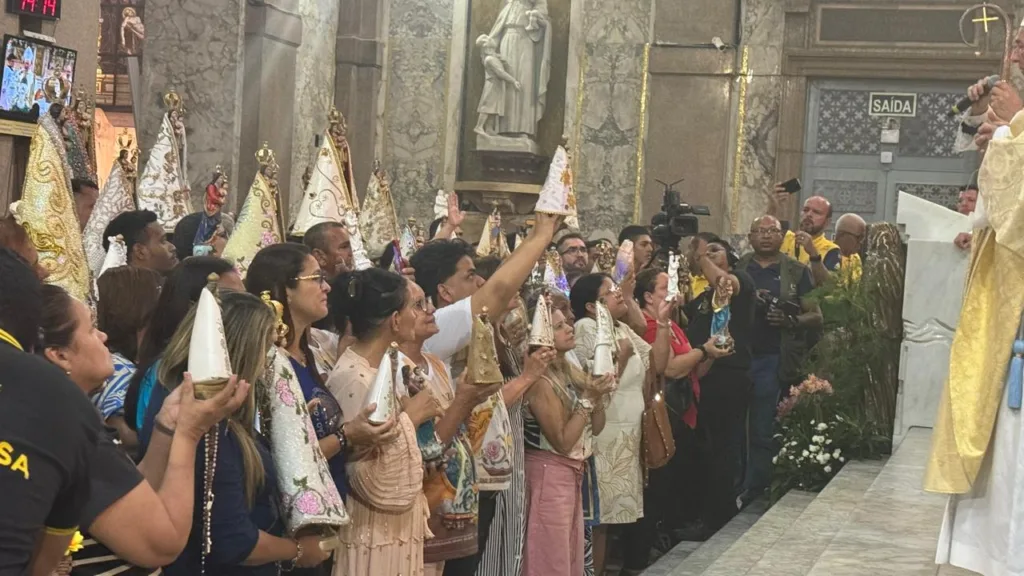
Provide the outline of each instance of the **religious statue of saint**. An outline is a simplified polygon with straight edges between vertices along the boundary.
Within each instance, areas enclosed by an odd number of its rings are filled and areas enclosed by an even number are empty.
[[[538,122],[544,116],[550,68],[551,38],[547,0],[507,0],[489,33],[477,39],[487,78],[478,110],[480,116],[476,129],[478,135],[478,149],[483,144],[507,149],[509,143],[527,144],[528,148],[534,148]]]
[[[733,341],[729,333],[729,324],[731,317],[730,304],[734,288],[732,283],[728,276],[724,275],[717,280],[712,299],[713,315],[710,336],[715,339],[715,346],[727,348],[731,347]]]
[[[142,43],[145,36],[145,28],[141,18],[137,15],[136,10],[132,7],[126,7],[122,12],[122,23],[120,33],[122,48],[127,55],[137,55],[141,50]]]
[[[228,180],[221,166],[217,166],[211,182],[206,188],[203,211],[197,231],[193,241],[193,246],[202,246],[209,245],[218,232],[218,228],[221,224],[221,212],[228,195]]]

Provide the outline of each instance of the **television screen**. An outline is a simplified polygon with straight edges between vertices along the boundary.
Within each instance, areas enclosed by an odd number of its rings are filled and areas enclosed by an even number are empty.
[[[46,113],[55,97],[67,106],[70,102],[77,57],[77,51],[55,46],[28,38],[5,35],[3,44],[4,62],[2,83],[0,87],[0,114],[28,120],[32,118],[31,112],[34,105],[39,104],[39,114]]]

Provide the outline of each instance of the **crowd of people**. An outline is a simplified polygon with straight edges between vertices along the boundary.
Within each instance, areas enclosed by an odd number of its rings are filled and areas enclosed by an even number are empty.
[[[127,211],[112,219],[102,238],[123,238],[127,262],[98,276],[96,311],[45,280],[32,240],[11,217],[0,221],[0,467],[0,485],[9,503],[0,523],[0,569],[48,575],[65,556],[72,533],[82,531],[87,545],[74,555],[73,574],[96,574],[120,565],[144,575],[161,566],[165,574],[276,574],[279,570],[340,575],[602,574],[611,558],[621,559],[624,573],[639,573],[650,563],[652,548],[710,536],[770,485],[775,408],[781,393],[800,378],[800,364],[822,323],[821,311],[804,296],[834,273],[859,274],[865,222],[847,215],[836,224],[835,243],[824,237],[833,215],[826,199],[814,196],[804,205],[798,230],[789,233],[772,213],[753,222],[749,236],[752,252],[741,256],[716,234],[700,233],[681,242],[684,269],[670,275],[646,226],[628,225],[617,240],[632,244],[632,266],[617,283],[602,262],[611,240],[590,241],[563,226],[561,216],[537,213],[533,227],[504,260],[478,251],[459,237],[463,215],[456,206],[429,228],[434,239],[419,246],[403,270],[355,269],[350,235],[344,223],[318,223],[299,240],[260,249],[241,278],[233,264],[215,255],[184,257],[199,217],[185,216],[170,240],[151,211]],[[348,519],[331,547],[320,532],[289,536],[283,526],[277,470],[259,404],[269,359],[280,353],[300,385],[313,431]],[[197,305],[205,289],[217,292],[232,377],[219,393],[198,399],[188,369]],[[402,354],[398,374],[420,374],[391,417],[380,424],[364,401],[395,345]],[[658,381],[663,383],[676,454],[659,469],[645,466],[643,423]],[[480,322],[492,325],[499,374],[489,380],[470,353]],[[612,317],[614,373],[594,376],[604,310]],[[712,326],[722,290],[729,294],[728,343],[714,336]],[[540,279],[554,249],[569,290]],[[533,341],[535,318],[550,318],[550,337]]]

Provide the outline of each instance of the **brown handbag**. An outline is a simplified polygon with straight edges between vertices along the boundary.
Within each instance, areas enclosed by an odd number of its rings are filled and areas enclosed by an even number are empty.
[[[644,463],[647,469],[657,469],[666,465],[675,454],[676,448],[665,400],[664,379],[656,374],[652,357],[646,380],[645,393],[645,409],[642,415],[642,442],[644,454]]]

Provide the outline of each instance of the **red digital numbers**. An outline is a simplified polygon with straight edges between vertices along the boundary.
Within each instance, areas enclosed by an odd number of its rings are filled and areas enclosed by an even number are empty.
[[[8,3],[8,9],[13,11],[13,6],[21,6],[16,10],[21,13],[54,18],[59,17],[60,13],[60,0],[15,0]]]

